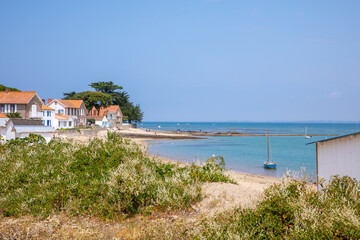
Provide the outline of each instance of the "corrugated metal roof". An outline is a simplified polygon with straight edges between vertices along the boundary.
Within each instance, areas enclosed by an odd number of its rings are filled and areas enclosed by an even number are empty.
[[[43,133],[52,132],[56,131],[51,127],[47,126],[23,126],[19,125],[14,127],[17,133]]]
[[[321,140],[312,142],[305,144],[307,145],[319,142],[323,142],[332,140],[344,137],[353,135],[360,134],[360,132],[354,132],[356,133],[347,134],[339,136],[338,136],[328,139]]]

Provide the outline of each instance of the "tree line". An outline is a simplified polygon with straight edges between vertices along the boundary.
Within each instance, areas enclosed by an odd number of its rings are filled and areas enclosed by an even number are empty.
[[[103,81],[91,83],[88,85],[96,91],[89,91],[77,92],[73,91],[68,93],[64,93],[63,100],[83,100],[86,107],[89,111],[94,107],[98,110],[102,107],[106,107],[110,105],[119,105],[121,109],[124,116],[124,120],[127,120],[129,123],[134,122],[141,122],[143,118],[143,112],[142,112],[139,104],[135,104],[130,101],[130,97],[128,92],[124,91],[122,86],[117,85],[110,81],[107,82]]]

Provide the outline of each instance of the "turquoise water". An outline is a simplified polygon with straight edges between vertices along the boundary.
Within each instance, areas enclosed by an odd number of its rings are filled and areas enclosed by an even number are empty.
[[[207,139],[185,140],[150,141],[152,143],[149,148],[149,152],[153,154],[186,162],[204,161],[213,156],[223,156],[225,160],[227,169],[232,169],[237,171],[277,177],[281,177],[288,171],[301,171],[302,168],[305,169],[306,174],[315,176],[316,172],[316,151],[315,144],[305,145],[310,142],[324,139],[327,137],[314,137],[311,139],[305,139],[304,136],[290,137],[275,137],[270,137],[270,159],[278,164],[276,170],[268,170],[263,168],[263,163],[267,158],[267,142],[266,137],[208,137]],[[222,132],[265,133],[268,129],[272,133],[304,134],[306,125],[309,135],[326,133],[345,134],[351,133],[357,131],[357,125],[354,123],[244,123],[191,123],[157,122],[144,122],[139,127],[154,129],[169,130],[194,131]]]

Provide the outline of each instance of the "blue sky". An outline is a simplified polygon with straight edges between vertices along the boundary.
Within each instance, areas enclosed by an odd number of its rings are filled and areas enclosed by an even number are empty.
[[[97,1],[15,1],[0,0],[0,83],[23,90],[36,90],[41,98],[61,98],[63,92],[90,90],[89,83],[99,81],[112,81],[122,86],[130,93],[132,100],[142,106],[145,121],[308,121],[313,120],[360,121],[360,1],[245,1],[231,0]]]

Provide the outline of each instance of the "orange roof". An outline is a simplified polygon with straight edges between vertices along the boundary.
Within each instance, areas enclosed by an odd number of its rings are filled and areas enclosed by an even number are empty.
[[[26,104],[33,98],[36,93],[35,91],[26,91],[22,92],[14,91],[9,91],[7,94],[5,91],[1,91],[0,94],[0,103],[15,104]]]
[[[49,110],[54,111],[55,109],[49,107],[43,104],[42,103],[41,109],[44,110]]]
[[[83,100],[66,100],[54,99],[56,100],[63,104],[64,105],[66,106],[64,107],[73,108],[80,108],[80,107],[83,102]]]
[[[7,116],[1,113],[0,114],[0,118],[9,118]]]
[[[87,119],[94,119],[96,121],[101,121],[106,117],[104,116],[88,116]]]
[[[72,116],[68,115],[64,115],[56,113],[55,115],[55,119],[62,120],[67,120]]]
[[[106,108],[102,107],[100,109],[99,116],[103,116],[107,114],[108,112],[112,113],[112,112],[114,113],[118,111],[119,109],[120,114],[122,114],[119,105],[111,105]],[[92,111],[96,110],[97,111],[95,107],[93,107]]]

